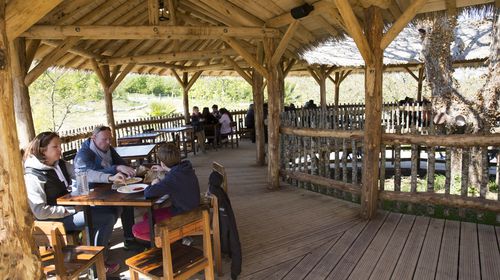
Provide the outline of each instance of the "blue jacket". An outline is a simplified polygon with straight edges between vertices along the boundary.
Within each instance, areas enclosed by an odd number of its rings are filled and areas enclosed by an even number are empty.
[[[119,165],[128,165],[118,154],[113,147],[110,147],[112,160],[112,165],[105,168],[101,166],[102,159],[95,153],[90,148],[91,139],[90,138],[83,142],[80,149],[77,153],[75,160],[75,168],[78,168],[80,166],[77,166],[81,159],[85,164],[87,169],[91,169],[94,170],[113,175],[117,173],[116,167]]]
[[[191,210],[199,206],[200,202],[200,192],[199,183],[197,177],[190,161],[185,160],[171,168],[171,170],[166,174],[165,178],[158,183],[150,186],[145,189],[144,194],[145,198],[160,197],[166,194],[170,195],[170,199],[172,203],[172,214],[177,214]]]

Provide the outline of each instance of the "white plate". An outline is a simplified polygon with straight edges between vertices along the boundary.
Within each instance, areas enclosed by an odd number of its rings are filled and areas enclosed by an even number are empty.
[[[141,192],[149,185],[146,184],[133,184],[129,185],[123,186],[117,189],[118,192],[127,194]]]

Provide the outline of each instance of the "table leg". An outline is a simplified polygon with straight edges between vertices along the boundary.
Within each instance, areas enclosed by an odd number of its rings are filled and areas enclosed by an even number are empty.
[[[153,207],[149,207],[148,210],[148,220],[150,231],[150,240],[151,248],[155,247],[155,243],[154,238],[155,238],[154,227],[155,222],[153,214]]]
[[[90,206],[84,206],[84,217],[86,226],[85,227],[86,241],[86,245],[93,246],[95,245],[94,239],[91,234],[93,232],[92,223],[92,219],[90,211]]]

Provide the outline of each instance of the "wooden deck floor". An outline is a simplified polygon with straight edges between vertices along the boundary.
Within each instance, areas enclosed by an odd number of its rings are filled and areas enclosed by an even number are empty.
[[[270,191],[266,189],[266,168],[255,166],[254,146],[248,142],[244,142],[238,149],[225,149],[189,157],[194,164],[203,191],[207,187],[211,161],[215,160],[226,166],[229,184],[229,194],[236,215],[243,253],[243,270],[240,279],[427,279],[500,279],[500,228],[491,226],[419,217],[394,213],[380,212],[375,220],[368,222],[359,218],[359,205],[354,204],[327,196],[284,185],[280,191]],[[131,254],[125,253],[116,245],[110,255],[111,260],[122,261]],[[217,279],[230,279],[229,273],[230,263],[225,259],[224,264],[225,275]],[[128,279],[129,275],[123,267],[120,279]]]

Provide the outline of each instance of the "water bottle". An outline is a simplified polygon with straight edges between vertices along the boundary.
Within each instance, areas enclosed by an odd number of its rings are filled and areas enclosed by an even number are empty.
[[[81,158],[77,158],[75,162],[75,170],[76,184],[77,190],[79,195],[88,195],[89,193],[89,186],[87,178],[87,169],[85,163]]]

